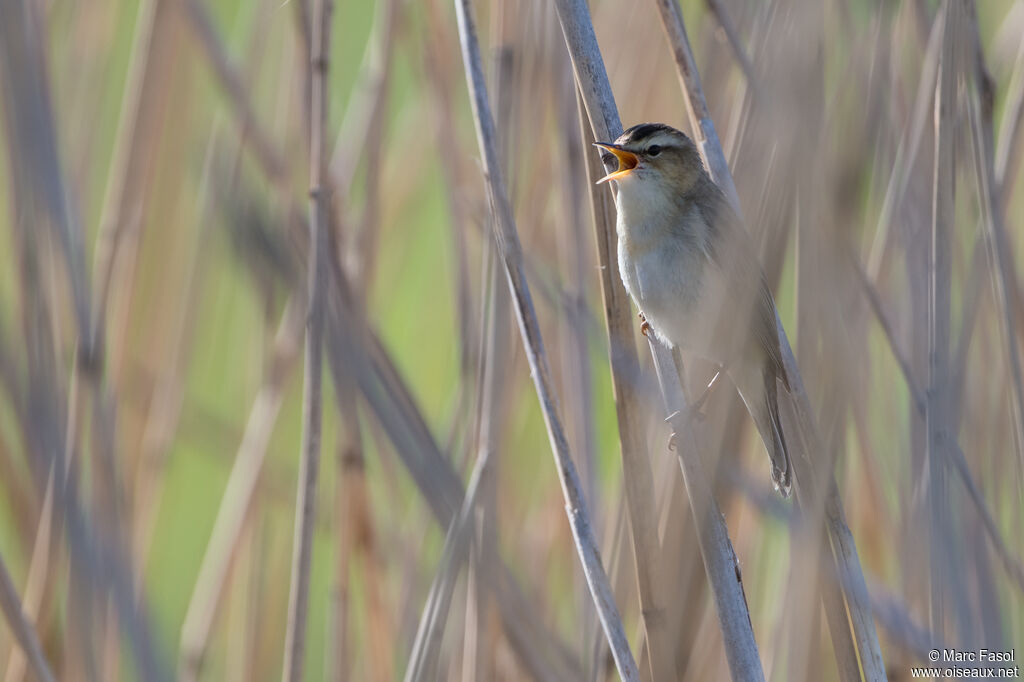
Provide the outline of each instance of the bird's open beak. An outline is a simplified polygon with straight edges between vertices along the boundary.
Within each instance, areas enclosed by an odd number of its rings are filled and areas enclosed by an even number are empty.
[[[618,169],[610,173],[598,180],[596,184],[601,184],[609,180],[617,179],[625,176],[632,172],[637,166],[639,162],[638,157],[631,152],[627,151],[619,146],[611,143],[595,142],[594,145],[608,150],[617,158],[619,165]]]

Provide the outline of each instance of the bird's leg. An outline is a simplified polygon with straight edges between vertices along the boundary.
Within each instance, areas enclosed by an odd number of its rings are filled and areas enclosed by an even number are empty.
[[[689,408],[690,415],[700,421],[704,420],[704,415],[700,411],[701,408],[713,392],[713,390],[722,374],[726,369],[726,365],[720,365],[701,395]],[[673,431],[668,440],[668,449],[674,451],[676,446],[677,438],[677,434]],[[676,415],[672,415],[670,419]]]
[[[647,320],[643,312],[642,311],[638,313],[638,317],[641,323],[641,327],[640,330],[643,336],[647,337],[650,329],[650,325]]]

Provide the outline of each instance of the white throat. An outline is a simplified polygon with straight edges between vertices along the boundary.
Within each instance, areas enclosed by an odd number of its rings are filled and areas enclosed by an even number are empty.
[[[646,242],[664,229],[664,223],[671,220],[675,209],[665,191],[653,177],[627,177],[619,181],[616,202],[618,216],[617,225],[618,236],[638,245]]]

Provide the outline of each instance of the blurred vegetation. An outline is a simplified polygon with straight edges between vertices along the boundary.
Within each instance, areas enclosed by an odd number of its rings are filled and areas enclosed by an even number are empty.
[[[0,457],[0,556],[24,599],[51,462],[35,448],[16,405],[40,385],[31,352],[48,356],[66,423],[68,395],[78,390],[80,425],[72,469],[86,519],[103,533],[109,499],[120,506],[119,542],[162,669],[182,676],[182,627],[255,397],[271,376],[274,336],[290,299],[303,306],[304,228],[293,207],[306,211],[309,171],[300,1],[110,0],[98,3],[0,0],[0,13],[26,11],[26,41],[24,54],[9,40],[2,51],[5,160],[0,167],[0,370]],[[932,205],[932,91],[928,84],[925,128],[886,240],[877,225],[902,142],[908,144],[936,1],[826,0],[810,25],[790,18],[814,0],[721,0],[754,64],[761,99],[756,103],[715,14],[700,0],[681,4],[716,125],[732,163],[747,217],[836,461],[835,470],[879,618],[883,652],[892,680],[907,679],[930,629],[921,420],[893,352],[845,255],[863,263],[921,390],[928,388],[927,317],[922,281]],[[351,180],[333,191],[337,254],[375,331],[450,465],[466,480],[478,453],[478,392],[489,284],[490,227],[453,13],[447,2],[336,2],[329,70],[328,128],[333,177]],[[486,55],[509,50],[512,76],[494,88],[519,231],[574,454],[595,480],[590,507],[636,655],[643,639],[621,491],[621,464],[587,188],[563,179],[568,153],[582,153],[569,65],[554,10],[546,0],[476,3]],[[335,383],[327,377],[305,679],[379,680],[402,675],[446,536],[377,414],[357,395],[359,434],[340,415]],[[1010,354],[1022,352],[1021,269],[1009,272],[1011,316],[1001,307],[975,183],[966,84],[960,90],[956,133],[957,197],[952,259],[951,348],[966,353],[954,380],[950,432],[961,448],[1012,562],[1024,555],[1024,462]],[[611,678],[567,526],[546,432],[511,315],[496,325],[505,338],[495,482],[496,542],[535,619],[581,668],[578,679]],[[282,665],[302,418],[301,357],[291,359],[257,487],[217,608],[199,680],[275,679]],[[762,660],[772,680],[837,679],[816,598],[794,606],[791,505],[772,499],[761,444],[744,414],[726,445],[704,453],[720,484],[717,491],[738,554]],[[87,282],[96,282],[103,218],[116,214],[121,231],[113,262],[98,393],[87,392],[70,278],[52,219],[19,189],[30,177],[25,151],[42,148],[11,136],[21,95],[11,74],[29,68],[28,58],[44,69],[71,228],[80,231]],[[953,567],[945,627],[925,643],[1024,648],[1024,586],[1004,566],[958,477],[949,473]],[[84,652],[93,651],[98,680],[146,677],[103,592],[88,623],[77,622],[76,584],[67,528],[59,523],[42,574],[42,597],[31,617],[58,680],[90,679]],[[656,396],[650,389],[647,433],[666,555],[673,551],[670,594],[685,621],[680,652],[686,679],[725,679],[728,674],[695,543],[681,544],[690,510],[673,504],[683,487]],[[688,131],[683,99],[653,3],[591,2],[597,34],[624,122],[663,121]],[[1018,93],[1024,76],[1024,2],[988,0],[976,3],[979,45],[993,84],[995,147],[1011,141],[1001,194],[1009,263],[1020,263],[1024,208]],[[33,231],[53,348],[31,348],[22,226]],[[483,640],[491,679],[524,679],[529,674],[492,605]],[[461,679],[466,617],[475,595],[461,579],[445,631],[440,679]],[[100,394],[111,399],[116,486],[105,481],[93,412]],[[196,11],[205,13],[240,89],[231,94],[197,28]],[[10,665],[19,646],[10,628],[0,627],[0,670],[13,682]],[[586,346],[574,345],[569,307],[580,284]],[[255,148],[262,135],[284,164],[274,179]],[[706,406],[709,422],[733,408],[728,384]],[[353,490],[365,494],[369,527],[351,520]],[[356,437],[366,474],[341,467]],[[796,660],[795,631],[813,639],[806,660]],[[696,387],[710,369],[696,361],[689,382]],[[583,241],[567,231],[573,214],[581,216]],[[582,253],[582,279],[566,265]],[[120,212],[114,186],[125,175]],[[692,586],[679,566],[699,572]],[[239,97],[254,115],[245,123]]]

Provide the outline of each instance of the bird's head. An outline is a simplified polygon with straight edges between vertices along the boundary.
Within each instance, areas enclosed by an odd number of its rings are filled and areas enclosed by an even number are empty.
[[[691,187],[703,171],[702,163],[695,144],[686,134],[665,124],[647,123],[634,126],[626,130],[613,143],[603,142],[594,143],[602,150],[602,158],[607,166],[617,160],[618,168],[601,179],[598,184],[611,180],[618,182],[620,192],[633,190],[660,190],[670,195],[684,192]]]

